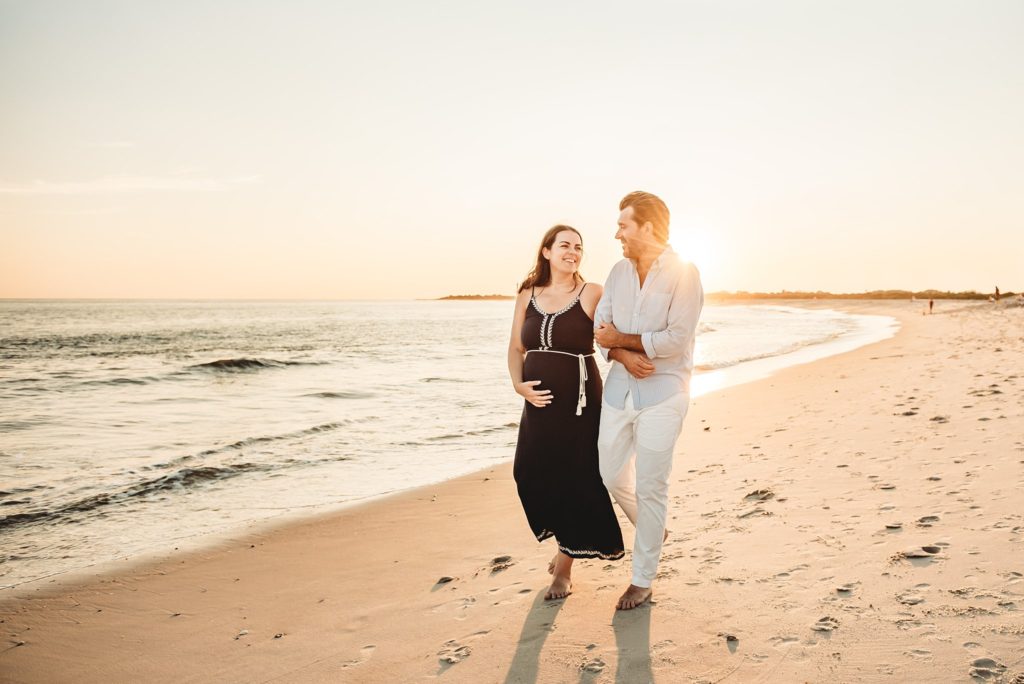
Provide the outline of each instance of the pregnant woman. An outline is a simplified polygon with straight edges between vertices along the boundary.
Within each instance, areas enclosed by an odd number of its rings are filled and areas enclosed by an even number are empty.
[[[578,269],[584,252],[580,233],[570,226],[556,225],[545,233],[533,269],[521,285],[516,301],[508,354],[509,371],[515,391],[525,398],[513,470],[518,491],[529,525],[539,542],[553,536],[559,548],[549,568],[554,578],[544,598],[559,599],[571,593],[571,571],[574,558],[620,559],[625,553],[620,528],[599,472],[597,438],[600,421],[602,382],[594,356],[593,315],[602,293],[601,285],[585,282]]]

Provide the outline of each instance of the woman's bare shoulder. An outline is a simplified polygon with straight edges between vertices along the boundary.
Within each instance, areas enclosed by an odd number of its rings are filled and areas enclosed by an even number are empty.
[[[587,301],[598,301],[603,294],[603,287],[601,284],[593,282],[588,282],[585,287],[580,297]]]

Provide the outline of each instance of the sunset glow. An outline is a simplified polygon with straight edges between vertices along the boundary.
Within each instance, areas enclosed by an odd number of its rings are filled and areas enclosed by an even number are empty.
[[[722,243],[713,227],[703,219],[684,217],[673,220],[670,243],[675,251],[684,259],[693,262],[701,272],[702,278],[706,283],[721,283],[723,276],[723,263],[728,257],[728,247]]]
[[[511,291],[529,265],[541,233],[556,222],[579,227],[587,244],[586,277],[602,280],[620,254],[613,236],[619,198],[631,190],[649,190],[668,201],[682,244],[702,269],[708,290],[1024,289],[1018,232],[1024,213],[1023,121],[1024,7],[1020,2],[944,3],[910,0],[899,5],[775,2],[641,4],[625,14],[615,5],[570,3],[502,8],[459,0],[442,13],[421,2],[357,6],[313,0],[298,7],[244,3],[110,4],[100,13],[89,4],[60,0],[50,3],[4,3],[0,13],[0,297],[403,298]]]

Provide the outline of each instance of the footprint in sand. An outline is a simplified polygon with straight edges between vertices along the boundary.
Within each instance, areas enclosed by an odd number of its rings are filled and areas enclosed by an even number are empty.
[[[519,588],[521,584],[519,581],[512,584],[492,589],[489,592],[493,597],[502,596],[493,602],[494,606],[504,605],[523,600],[528,595],[534,594],[537,590],[530,588]],[[515,592],[510,594],[509,592]]]
[[[656,643],[652,646],[652,650],[657,654],[661,654],[675,650],[677,648],[677,644],[672,639],[666,639]]]
[[[821,618],[810,627],[814,631],[828,633],[833,631],[839,627],[839,621],[835,618],[828,616],[826,616]]]
[[[911,592],[904,592],[896,596],[899,603],[910,606],[911,605],[916,605],[924,602],[924,597],[917,593]]]
[[[443,648],[438,653],[439,661],[445,669],[449,666],[459,663],[471,654],[471,650],[469,646],[459,644],[456,640],[450,640],[445,643]]]
[[[446,612],[452,610],[456,613],[455,617],[460,620],[465,619],[467,611],[474,606],[477,600],[475,597],[462,597],[443,602],[430,609],[432,613]]]
[[[895,554],[892,559],[896,561],[905,559],[912,560],[930,560],[943,549],[936,545],[927,545],[929,546],[911,547]]]
[[[754,500],[759,501],[765,501],[774,497],[775,495],[773,491],[769,488],[759,488],[748,493],[744,498],[745,500],[752,501]]]
[[[935,515],[929,515],[919,518],[916,522],[917,527],[931,527],[932,525],[940,520],[939,516]]]
[[[932,660],[933,656],[932,652],[928,650],[924,649],[914,649],[904,652],[904,654],[916,659],[929,661]]]
[[[471,654],[472,650],[469,646],[453,639],[445,642],[442,649],[438,653],[438,659],[441,667],[439,674],[443,672],[454,665],[459,663]],[[479,638],[488,634],[490,630],[481,630],[466,637],[461,641],[470,641]]]
[[[341,664],[341,668],[345,669],[361,665],[369,660],[376,648],[376,645],[368,645],[360,649],[360,654],[358,659],[350,660]]]
[[[777,648],[782,647],[787,647],[799,642],[799,638],[795,636],[776,636],[769,639],[768,643]]]
[[[489,569],[492,575],[496,573],[504,570],[515,564],[510,555],[504,555],[493,558],[488,569]]]
[[[1015,584],[1024,581],[1024,576],[1021,572],[1015,571],[1010,571],[1003,573],[999,573],[999,577],[1007,580],[1007,584]]]
[[[993,680],[999,678],[1006,671],[1006,666],[999,662],[991,658],[978,658],[971,662],[969,673],[972,678],[983,680]]]

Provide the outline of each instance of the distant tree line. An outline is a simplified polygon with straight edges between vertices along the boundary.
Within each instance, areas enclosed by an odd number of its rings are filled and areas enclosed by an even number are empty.
[[[508,300],[515,299],[514,296],[495,294],[482,295],[478,294],[471,295],[449,295],[439,298],[441,300]]]
[[[990,297],[991,293],[980,293],[973,291],[956,292],[932,290],[917,291],[895,290],[880,290],[858,293],[835,293],[820,291],[811,292],[807,291],[783,291],[769,293],[741,291],[729,292],[715,292],[708,295],[709,299],[723,300],[740,299],[870,299],[874,300],[885,299],[909,299],[913,298],[921,299],[985,300]],[[1016,296],[1014,292],[1001,292],[999,297],[1004,298]]]

